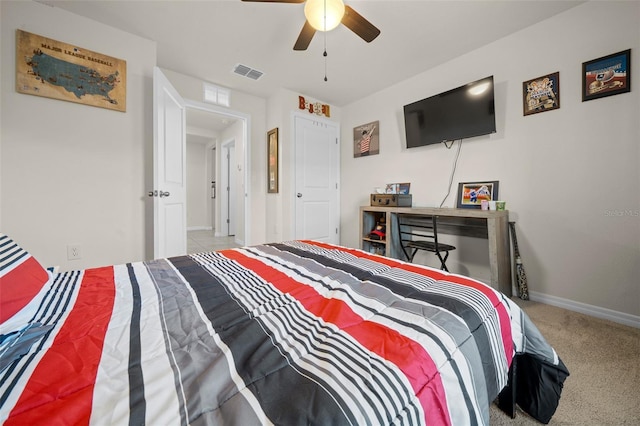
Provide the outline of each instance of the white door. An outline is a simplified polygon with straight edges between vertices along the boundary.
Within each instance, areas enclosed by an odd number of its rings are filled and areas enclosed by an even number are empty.
[[[339,244],[339,207],[338,198],[339,162],[338,126],[336,123],[298,116],[294,116],[295,146],[295,239],[312,239],[335,244]]]
[[[186,118],[185,102],[158,68],[154,67],[154,97],[153,106],[154,128],[154,189],[152,193],[154,202],[154,258],[162,258],[186,254],[187,248],[186,219]]]

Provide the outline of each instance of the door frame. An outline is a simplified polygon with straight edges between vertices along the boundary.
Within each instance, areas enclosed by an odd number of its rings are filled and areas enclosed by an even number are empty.
[[[233,167],[235,156],[235,139],[233,138],[222,142],[220,146],[222,151],[220,157],[221,161],[220,174],[220,188],[222,188],[222,196],[220,199],[220,219],[221,231],[224,230],[220,235],[215,235],[224,237],[231,236],[235,236],[235,222],[232,233],[232,222],[235,211],[234,205],[236,201],[232,196],[233,190],[237,191],[237,184],[232,177],[234,172]]]
[[[251,153],[249,141],[251,140],[251,116],[241,112],[202,102],[189,99],[184,99],[185,105],[187,109],[187,115],[189,109],[194,109],[206,112],[214,113],[242,121],[243,136],[241,141],[238,142],[242,144],[244,152],[243,161],[243,173],[244,183],[243,187],[244,205],[244,239],[241,243],[247,245],[251,243],[250,227],[251,213],[251,198],[250,193],[251,171],[249,166],[251,163]],[[236,185],[240,190],[240,185]]]
[[[216,163],[217,153],[217,148],[214,140],[214,143],[210,143],[206,145],[207,155],[207,162],[208,168],[207,172],[211,178],[207,181],[209,189],[208,209],[210,209],[210,224],[211,228],[215,233],[216,217],[215,207],[217,200],[217,187],[219,184],[216,179],[218,168]],[[215,189],[212,185],[216,185]]]
[[[291,172],[290,176],[292,184],[290,198],[291,202],[292,218],[290,228],[291,235],[295,238],[296,234],[296,221],[298,216],[296,197],[296,151],[297,147],[296,132],[296,118],[301,118],[318,122],[336,127],[337,146],[336,151],[336,180],[338,187],[336,190],[336,213],[337,239],[338,243],[341,239],[340,214],[340,201],[341,181],[340,166],[341,144],[341,122],[331,120],[318,116],[314,116],[296,111],[291,112],[290,128],[292,144],[292,153],[290,161],[290,168]]]

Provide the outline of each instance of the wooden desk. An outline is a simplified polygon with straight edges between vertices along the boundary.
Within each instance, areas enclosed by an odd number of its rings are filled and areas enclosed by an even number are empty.
[[[429,216],[438,216],[438,231],[442,233],[483,238],[488,239],[491,280],[490,285],[508,296],[512,296],[512,284],[508,216],[508,211],[487,211],[476,209],[441,208],[429,207],[385,207],[364,206],[360,207],[360,248],[366,251],[373,251],[391,257],[402,259],[397,240],[398,240],[394,227],[396,223],[394,215],[399,213]],[[371,240],[367,236],[382,216],[386,218],[386,240]]]

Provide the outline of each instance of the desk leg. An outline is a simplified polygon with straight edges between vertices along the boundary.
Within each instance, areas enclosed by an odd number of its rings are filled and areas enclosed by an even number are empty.
[[[509,297],[513,295],[512,288],[511,261],[509,239],[508,217],[501,217],[497,218],[487,218],[488,233],[489,251],[491,278],[491,286]]]

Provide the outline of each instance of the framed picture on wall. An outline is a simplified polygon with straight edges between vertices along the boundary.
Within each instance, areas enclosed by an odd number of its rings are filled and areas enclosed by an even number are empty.
[[[525,116],[541,112],[549,111],[560,108],[560,94],[559,71],[551,74],[546,75],[523,82],[523,112]]]
[[[16,34],[16,49],[17,53],[16,72],[16,91],[20,93],[50,98],[118,111],[126,113],[126,61],[63,42],[17,29]]]
[[[480,208],[483,201],[493,201],[498,200],[498,195],[499,181],[481,181],[479,182],[465,182],[459,183],[457,201],[457,208]]]
[[[631,64],[631,49],[623,51],[585,62],[582,65],[582,102],[586,101],[619,94],[631,91],[631,72],[630,68]]]
[[[354,158],[365,156],[379,154],[379,121],[376,121],[358,126],[354,128]]]
[[[279,182],[278,175],[279,152],[278,129],[277,127],[267,132],[267,171],[268,193],[278,193]]]

